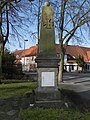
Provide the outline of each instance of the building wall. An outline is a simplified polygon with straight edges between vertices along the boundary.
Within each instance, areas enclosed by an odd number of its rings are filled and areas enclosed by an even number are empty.
[[[79,66],[75,63],[68,63],[64,65],[64,67],[65,71],[70,72],[74,72],[78,70],[77,66],[78,67]]]
[[[67,55],[64,55],[64,63],[66,66],[67,62]]]
[[[35,60],[36,56],[29,56],[31,57],[27,57],[23,58],[25,57],[21,58],[22,66],[22,71],[29,71],[27,72],[32,71],[34,70],[34,72],[37,66],[37,63],[36,65]]]
[[[64,69],[65,71],[70,72],[71,71],[73,67],[72,68],[72,64],[68,63],[67,62],[67,55],[65,55],[64,58]]]
[[[22,66],[22,71],[36,71],[37,66],[37,62],[36,64],[35,61],[36,56],[31,56],[29,57],[25,57],[24,59],[24,56],[21,60]],[[77,63],[68,63],[67,60],[67,55],[65,55],[64,58],[64,70],[68,72],[71,72],[82,71],[82,67],[79,67]],[[90,72],[90,62],[87,62],[85,66],[85,71]]]
[[[79,67],[77,63],[73,63],[72,61],[72,63],[68,63],[67,60],[68,56],[66,54],[64,57],[64,70],[68,72],[72,72],[81,71],[82,69],[83,68]]]
[[[65,55],[64,60],[64,67],[65,71],[70,72],[77,72],[75,71],[81,72],[82,71],[82,67],[78,66],[78,64],[76,63],[68,63],[67,60],[67,55]],[[90,62],[86,62],[85,65],[84,71],[86,72],[90,72]]]

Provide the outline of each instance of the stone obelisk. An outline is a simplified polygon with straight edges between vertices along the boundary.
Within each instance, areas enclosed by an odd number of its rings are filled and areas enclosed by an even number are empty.
[[[51,7],[49,2],[45,2],[45,4],[42,8],[41,22],[40,33],[39,49],[39,51],[40,55],[44,56],[47,55],[45,56],[55,55],[55,51],[56,53],[55,48],[55,38],[54,23],[54,12],[52,7]]]
[[[45,2],[44,6],[42,8],[41,22],[40,31],[40,39],[38,47],[39,45],[39,52],[36,59],[37,64],[38,78],[38,86],[36,94],[37,97],[36,98],[37,101],[48,100],[52,101],[53,100],[57,100],[55,99],[59,98],[59,93],[57,87],[57,83],[58,69],[58,65],[59,59],[57,58],[55,44],[55,38],[54,21],[54,12],[52,7],[49,2]]]

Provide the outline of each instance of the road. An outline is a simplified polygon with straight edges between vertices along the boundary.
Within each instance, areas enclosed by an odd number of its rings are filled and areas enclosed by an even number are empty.
[[[90,100],[90,73],[64,73],[63,79],[64,81],[64,83],[61,83],[60,88],[65,88],[66,89],[73,90],[81,95],[81,97],[85,98],[89,100]]]
[[[64,74],[63,78],[64,82],[75,84],[82,84],[88,86],[90,86],[90,73],[64,73]]]

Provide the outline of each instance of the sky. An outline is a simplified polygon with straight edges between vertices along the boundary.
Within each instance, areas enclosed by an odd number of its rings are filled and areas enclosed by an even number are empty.
[[[19,46],[19,42],[15,41],[14,42],[12,41],[11,43],[7,43],[6,46],[9,50],[13,52],[14,51],[17,49],[18,50],[23,50],[24,48],[24,43],[25,45],[25,49],[27,49],[37,44],[38,42],[37,38],[31,38],[29,34],[27,32],[26,36],[25,34],[22,40],[20,45]],[[90,39],[89,32],[83,30],[85,37],[84,35],[85,39],[84,40],[82,36],[81,38],[81,42],[77,42],[77,41],[70,40],[69,45],[79,45],[85,47],[90,47]],[[55,39],[55,43],[58,44],[59,42],[58,35],[57,37],[57,33],[55,30],[55,35],[56,35]],[[34,31],[36,31],[34,29],[36,28],[33,27],[28,28]],[[25,41],[23,40],[29,40],[27,41],[23,42]]]
[[[23,39],[23,41],[22,40],[21,47],[18,42],[15,42],[11,44],[10,42],[10,44],[8,43],[7,42],[6,47],[11,51],[15,51],[16,49],[19,50],[23,50],[24,49],[24,45],[25,43],[25,49],[27,49],[37,44],[38,42],[38,40],[37,39],[31,40],[30,39],[29,35],[27,35],[27,37]],[[80,43],[79,43],[76,41],[71,40],[69,43],[69,45],[79,45],[85,47],[90,47],[90,38],[87,32],[85,32],[85,39],[83,43],[82,39]],[[58,45],[59,41],[56,36],[57,41],[56,39],[56,45],[57,43]],[[24,42],[24,40],[29,40],[27,41]]]
[[[26,36],[28,37],[23,38],[20,44],[18,44],[20,43],[16,41],[14,42],[6,43],[6,48],[8,48],[11,52],[12,50],[12,52],[16,50],[20,50],[27,49],[37,44],[37,40],[35,38],[34,40],[30,39],[29,35]],[[25,42],[25,40],[26,40],[26,41]]]
[[[10,51],[15,51],[17,48],[19,50],[24,49],[24,45],[25,45],[25,49],[27,49],[37,44],[38,42],[37,38],[35,37],[31,37],[31,31],[37,32],[37,24],[31,25],[32,24],[28,24],[28,28],[24,28],[29,30],[28,31],[28,32],[21,31],[22,36],[23,36],[21,40],[20,41],[20,45],[17,39],[16,41],[15,39],[12,35],[12,38],[10,35],[10,40],[9,44],[7,41],[6,46]],[[90,36],[88,32],[86,32],[88,31],[83,29],[83,32],[85,36],[84,37],[83,36],[79,36],[81,37],[81,42],[77,43],[79,42],[71,40],[69,43],[71,45],[78,45],[86,47],[90,47]],[[55,40],[57,44],[59,40],[58,39],[57,33],[55,30],[55,36],[56,34]],[[23,40],[29,40],[27,41],[23,42],[25,41]],[[38,21],[36,19],[38,18],[36,18],[35,21]],[[84,41],[83,39],[85,37]],[[26,22],[25,24],[27,24]]]

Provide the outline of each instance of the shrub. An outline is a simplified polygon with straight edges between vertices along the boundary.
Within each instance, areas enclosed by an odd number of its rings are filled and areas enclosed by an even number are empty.
[[[13,53],[10,53],[10,51],[6,49],[3,56],[2,63],[2,71],[4,75],[4,76],[6,79],[10,79],[11,77],[11,79],[16,75],[20,74],[21,73],[20,68],[22,66],[19,66],[19,70],[18,71],[18,66],[14,65],[14,62],[16,58],[15,57]]]

